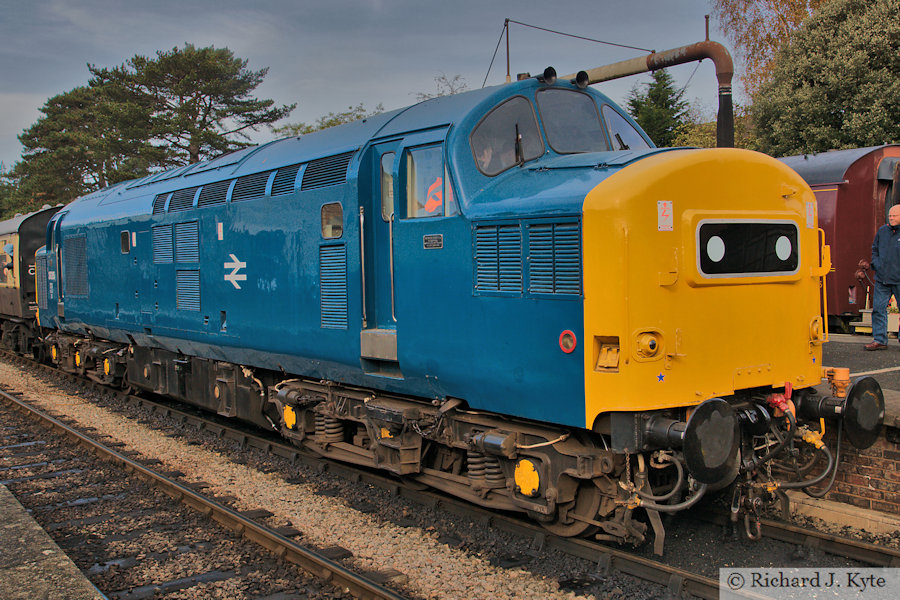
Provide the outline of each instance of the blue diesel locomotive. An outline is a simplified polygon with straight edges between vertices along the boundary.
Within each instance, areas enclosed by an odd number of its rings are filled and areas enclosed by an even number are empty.
[[[740,509],[783,488],[813,486],[837,467],[821,439],[820,418],[838,418],[853,443],[871,445],[884,417],[881,390],[871,378],[849,385],[845,370],[822,370],[820,349],[827,336],[821,316],[821,284],[830,263],[817,228],[815,197],[801,178],[779,162],[744,150],[659,149],[610,98],[574,80],[535,77],[505,85],[444,97],[297,138],[288,138],[103,189],[70,203],[51,219],[37,262],[39,318],[49,354],[60,367],[111,384],[160,393],[277,431],[298,445],[328,457],[384,469],[486,506],[528,513],[555,533],[637,543],[645,539],[649,523],[663,539],[659,512],[673,512],[695,503],[708,490],[737,481],[735,497]],[[826,456],[827,471],[801,480],[772,466],[795,459],[794,444]],[[815,393],[825,374],[833,387]]]

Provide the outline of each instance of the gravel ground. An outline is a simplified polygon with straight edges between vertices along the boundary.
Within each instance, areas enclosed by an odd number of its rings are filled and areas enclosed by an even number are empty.
[[[69,394],[15,367],[0,362],[0,381],[22,392],[28,400],[47,409],[66,414],[80,424],[96,428],[98,435],[107,435],[148,456],[161,460],[167,468],[187,473],[187,481],[204,481],[210,484],[207,493],[238,498],[234,506],[238,510],[264,508],[274,513],[276,520],[292,525],[303,532],[303,541],[322,547],[340,545],[355,554],[348,562],[354,568],[365,571],[396,569],[408,577],[407,587],[414,594],[429,598],[555,599],[588,597],[560,587],[559,578],[561,571],[551,560],[546,573],[533,572],[520,568],[505,569],[491,562],[500,562],[490,548],[469,549],[460,547],[469,536],[464,532],[449,544],[435,528],[404,527],[348,506],[346,500],[334,497],[314,480],[315,474],[305,477],[302,483],[288,483],[278,474],[235,463],[220,452],[215,452],[162,432],[136,426],[133,420]],[[608,598],[626,597],[632,585],[626,580],[602,579],[610,588]],[[563,579],[575,588],[583,585],[581,566]],[[647,589],[634,589],[627,597],[652,597]],[[493,544],[503,545],[503,554],[509,554],[508,541],[498,534]],[[526,542],[517,539],[516,544],[523,554],[528,550]],[[592,578],[589,583],[597,583],[600,578]]]
[[[99,589],[112,598],[165,597],[172,600],[199,598],[221,600],[237,600],[275,596],[326,600],[350,598],[339,589],[266,552],[260,552],[259,547],[171,498],[115,465],[106,462],[67,439],[59,437],[5,406],[0,407],[0,420],[7,425],[0,433],[0,446],[42,440],[30,450],[6,449],[0,451],[0,465],[6,469],[1,474],[15,480],[9,483],[10,490]],[[42,478],[45,473],[59,476]]]

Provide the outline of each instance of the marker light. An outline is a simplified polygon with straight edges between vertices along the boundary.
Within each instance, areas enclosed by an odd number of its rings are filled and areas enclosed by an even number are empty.
[[[568,354],[573,352],[577,345],[577,339],[574,333],[570,330],[565,330],[560,334],[559,341],[560,348],[563,352]]]

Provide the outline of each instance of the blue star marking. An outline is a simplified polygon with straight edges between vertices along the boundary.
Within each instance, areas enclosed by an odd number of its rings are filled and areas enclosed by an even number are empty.
[[[659,382],[663,382],[665,377],[661,372],[657,377],[657,378]]]

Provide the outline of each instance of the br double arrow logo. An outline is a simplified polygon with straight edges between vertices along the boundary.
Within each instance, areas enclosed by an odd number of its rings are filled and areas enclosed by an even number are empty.
[[[224,280],[229,282],[237,289],[242,289],[238,282],[239,281],[247,281],[247,275],[239,272],[242,269],[246,268],[247,263],[239,260],[234,254],[229,254],[231,262],[224,262],[224,269],[231,269],[231,272],[224,275]]]

